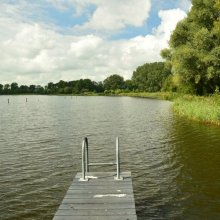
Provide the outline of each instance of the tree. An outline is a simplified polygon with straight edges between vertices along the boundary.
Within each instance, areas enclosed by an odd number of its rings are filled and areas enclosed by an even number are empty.
[[[68,86],[66,86],[63,91],[65,95],[66,94],[71,94],[72,92],[71,88]]]
[[[65,81],[61,80],[56,84],[59,90],[60,89],[64,89],[67,85],[67,83]]]
[[[94,91],[95,89],[94,83],[89,79],[83,79],[82,81],[81,79],[82,90],[87,91]]]
[[[36,86],[34,85],[30,85],[29,88],[29,92],[31,93],[35,93],[36,91],[35,92]]]
[[[161,55],[166,59],[168,65],[171,65],[173,75],[179,75],[181,83],[179,87],[188,87],[188,92],[199,94],[213,93],[216,88],[220,86],[220,19],[219,15],[220,7],[220,0],[192,0],[192,7],[186,18],[178,23],[169,41],[170,49],[161,51]]]
[[[140,91],[155,92],[160,91],[162,87],[163,83],[168,76],[169,75],[171,74],[169,69],[167,68],[166,67],[163,62],[156,62],[154,63],[147,63],[143,65],[138,67],[133,73],[132,79],[133,83]]]
[[[20,93],[23,94],[30,92],[29,91],[29,87],[25,85],[21,85],[19,89]]]
[[[47,85],[47,93],[50,94],[54,94],[56,91],[57,87],[53,82],[49,82]]]
[[[11,93],[14,94],[18,93],[19,88],[17,83],[16,82],[12,82],[14,83],[11,83]]]
[[[43,94],[44,94],[44,88],[40,85],[39,85],[35,86],[35,88],[34,93]],[[33,93],[30,91],[29,91],[29,92]]]
[[[122,76],[115,74],[113,75],[112,75],[108,77],[103,81],[103,85],[105,90],[110,90],[123,89],[124,83],[124,78]]]
[[[98,93],[104,92],[104,90],[103,83],[101,82],[93,82],[95,86],[95,91]]]
[[[4,85],[0,84],[0,94],[3,94],[3,86]]]
[[[132,80],[126,80],[124,84],[124,86],[127,91],[131,91],[136,88],[136,87],[133,82]]]
[[[10,85],[9,84],[5,84],[4,87],[4,91],[3,89],[4,94],[9,94],[10,92]]]

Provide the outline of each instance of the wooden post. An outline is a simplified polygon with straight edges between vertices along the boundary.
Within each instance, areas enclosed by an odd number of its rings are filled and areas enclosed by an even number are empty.
[[[10,101],[9,102],[9,97],[8,100],[8,105]]]

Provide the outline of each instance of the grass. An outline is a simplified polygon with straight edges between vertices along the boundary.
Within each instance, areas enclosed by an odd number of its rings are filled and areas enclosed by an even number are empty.
[[[207,97],[202,97],[187,95],[174,99],[174,103],[173,107],[175,112],[181,116],[183,116],[189,119],[197,121],[204,123],[211,124],[220,125],[220,97],[219,95],[215,95]]]
[[[178,94],[177,93],[165,92],[157,92],[153,93],[149,92],[130,92],[126,93],[120,93],[116,95],[122,96],[137,97],[147,98],[167,100],[174,100],[177,96],[178,98]]]

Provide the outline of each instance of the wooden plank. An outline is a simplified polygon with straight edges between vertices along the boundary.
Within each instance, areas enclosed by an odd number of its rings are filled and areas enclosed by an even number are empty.
[[[106,193],[102,194],[104,193],[100,194],[98,193],[93,194],[89,193],[91,194],[70,194],[68,193],[65,197],[65,199],[91,199],[96,198],[96,196],[100,196],[107,197],[108,195],[112,195],[116,197],[119,196],[117,197],[123,196],[125,198],[133,198],[133,194],[129,194],[113,193]]]
[[[116,182],[105,180],[106,181],[102,180],[98,180],[94,181],[90,180],[86,182],[83,182],[78,180],[76,181],[72,181],[74,182],[70,185],[72,186],[76,186],[80,185],[82,186],[86,185],[84,186],[93,185],[108,185],[123,186],[128,186],[126,185],[130,186],[132,185],[131,181],[114,181]]]
[[[102,209],[135,209],[135,204],[133,203],[127,203],[117,204],[119,203],[115,204],[116,203],[110,204],[99,204],[97,207],[97,204],[70,204],[72,203],[66,204],[62,203],[59,208],[60,209],[64,210],[65,209],[74,209],[72,208],[80,210],[87,209],[93,209],[97,210]]]
[[[94,204],[111,203],[127,203],[132,202],[132,203],[134,202],[134,198],[124,198],[112,197],[100,198],[84,199],[79,199],[81,198],[76,199],[66,198],[66,196],[63,200],[63,203],[70,203],[75,204],[79,203],[84,204]]]
[[[114,172],[90,172],[86,175],[94,178],[91,179],[93,180],[97,178],[100,179],[110,180],[115,181],[114,178],[116,175],[116,173]],[[131,179],[131,172],[122,172],[121,175],[124,179]],[[75,179],[77,179],[81,178],[82,174],[81,173],[77,173],[77,176],[76,174]]]
[[[89,178],[90,177],[88,176],[89,180],[88,182],[97,182],[97,180],[101,181],[99,182],[104,181],[106,181],[112,183],[112,182],[117,183],[118,183],[122,182],[122,180],[115,180],[114,177],[116,176],[108,177],[105,179],[103,177],[99,177],[99,179],[97,176],[97,179]],[[125,178],[124,177],[123,182],[124,182],[128,183],[129,182],[131,181],[131,178],[127,178],[129,177]],[[81,177],[81,176],[79,178],[75,178],[73,181],[73,183],[75,182],[79,182],[79,180]],[[89,176],[91,177],[95,177],[93,176]],[[80,183],[84,183],[86,182],[82,182]]]
[[[67,194],[96,194],[100,193],[100,189],[69,189]],[[105,193],[109,194],[112,193],[114,194],[115,193],[129,194],[133,194],[133,190],[131,189],[105,189]]]
[[[56,214],[57,216],[61,215],[59,216],[110,216],[115,215],[119,216],[128,215],[136,215],[136,213],[135,209],[113,209],[93,210],[95,209],[79,210],[75,209],[63,210],[59,209]]]
[[[122,216],[74,216],[74,219],[73,216],[56,216],[52,219],[55,220],[137,220],[137,219],[136,215],[126,215]]]
[[[73,190],[78,190],[76,189],[80,190],[79,189],[83,190],[87,189],[88,191],[88,189],[93,190],[98,189],[103,191],[104,193],[104,190],[110,189],[113,190],[119,190],[128,189],[132,190],[132,186],[126,186],[128,185],[122,186],[117,186],[111,185],[105,186],[99,185],[101,186],[97,185],[87,185],[89,186],[84,185],[80,185],[78,186],[70,186],[70,189]]]
[[[80,181],[81,175],[82,174],[78,173],[69,188],[59,208],[54,217],[54,220],[85,220],[99,220],[103,219],[108,220],[113,220],[121,219],[130,220],[137,219],[136,215],[135,204],[133,193],[131,174],[130,172],[123,172],[122,175],[124,180],[120,181],[114,180],[116,174],[112,172],[105,173],[101,172],[91,172],[86,175],[91,178],[88,182]]]

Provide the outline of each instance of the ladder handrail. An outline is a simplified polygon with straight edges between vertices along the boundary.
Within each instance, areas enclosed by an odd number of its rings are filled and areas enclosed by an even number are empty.
[[[85,144],[86,150],[85,148],[86,152],[86,172],[89,172],[89,158],[88,145],[88,138],[86,137],[84,138],[85,142]]]
[[[88,138],[84,138],[83,142],[82,143],[82,178],[81,176],[80,181],[88,181],[88,178],[86,176],[87,165],[88,159],[87,153],[88,151],[88,141],[85,140]]]
[[[83,140],[82,145],[82,178],[81,176],[80,181],[88,181],[88,177],[86,175],[87,172],[89,172],[89,166],[93,166],[108,165],[116,165],[117,169],[117,174],[115,178],[113,179],[118,180],[123,180],[123,179],[120,174],[120,160],[119,143],[119,139],[120,138],[116,137],[116,162],[110,163],[89,163],[89,158],[88,143],[88,139],[86,136]]]

